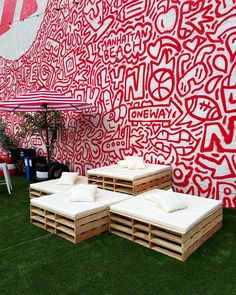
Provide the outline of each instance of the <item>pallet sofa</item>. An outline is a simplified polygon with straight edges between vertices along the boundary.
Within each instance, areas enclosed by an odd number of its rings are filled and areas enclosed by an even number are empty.
[[[36,183],[34,183],[30,184],[29,191],[29,193],[30,199],[35,198],[41,197],[42,196],[49,195],[57,193],[63,193],[69,191],[74,186],[68,185],[57,184],[58,180],[59,179],[51,179],[53,180],[48,180]],[[78,176],[78,177],[74,185],[76,185],[82,183],[86,184],[88,181],[87,177],[83,176]]]
[[[95,184],[99,187],[103,189],[115,191],[129,194],[136,195],[154,188],[167,189],[171,188],[171,178],[172,180],[171,166],[166,165],[146,164],[146,169],[140,170],[130,170],[126,168],[122,168],[117,164],[112,165],[93,169],[87,171],[88,181],[89,184]]]
[[[187,208],[173,212],[167,213],[153,203],[146,199],[147,195],[149,191],[134,198],[128,199],[118,203],[111,205],[109,219],[109,230],[110,232],[172,257],[182,261],[186,260],[194,251],[217,231],[222,227],[222,203],[220,201],[182,194],[177,194],[187,204]],[[157,190],[151,191],[157,193],[161,190]],[[167,194],[171,192],[166,191]]]
[[[196,249],[222,227],[222,203],[218,201],[189,195],[174,193],[184,200],[187,205],[186,209],[168,213],[159,208],[147,199],[148,194],[162,192],[169,194],[173,192],[152,188],[157,186],[167,190],[171,185],[171,167],[162,165],[162,167],[152,167],[146,171],[133,171],[109,166],[95,169],[88,171],[88,183],[102,187],[98,191],[95,202],[69,202],[72,186],[64,185],[58,185],[55,179],[30,185],[30,219],[31,223],[47,230],[74,243],[90,238],[108,230],[115,234],[182,261],[186,260]],[[87,183],[87,177],[81,177],[77,183]],[[117,171],[123,172],[117,175]],[[134,199],[131,195],[136,196]]]
[[[35,198],[31,198],[30,203],[30,222],[35,225],[60,236],[74,243],[78,243],[81,241],[97,235],[105,231],[108,231],[108,224],[109,209],[110,205],[124,200],[130,198],[130,195],[98,189],[95,202],[69,202],[70,195],[70,191],[57,193],[50,195]]]

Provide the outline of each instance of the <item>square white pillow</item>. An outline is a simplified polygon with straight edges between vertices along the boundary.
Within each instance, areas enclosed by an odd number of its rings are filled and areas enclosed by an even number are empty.
[[[126,156],[125,159],[127,161],[128,165],[128,169],[132,170],[141,169],[145,169],[146,167],[145,162],[144,162],[142,157],[134,156]]]
[[[97,186],[95,185],[83,184],[79,184],[72,188],[72,193],[69,200],[73,202],[94,202],[97,189]]]
[[[78,173],[76,172],[62,172],[62,173],[61,177],[57,180],[57,184],[66,185],[74,185],[75,182],[78,178]]]
[[[166,192],[166,194],[155,195],[155,199],[157,200],[160,207],[165,211],[169,213],[175,211],[187,208],[187,206],[183,200],[174,193],[168,192]]]
[[[153,202],[154,203],[160,207],[160,208],[169,213],[174,211],[181,210],[187,208],[187,206],[185,202],[173,192],[169,191],[164,191],[163,189],[163,192],[159,192],[153,193],[148,194],[145,198],[146,199]]]
[[[122,168],[128,168],[128,162],[125,160],[121,160],[117,162],[118,166]]]

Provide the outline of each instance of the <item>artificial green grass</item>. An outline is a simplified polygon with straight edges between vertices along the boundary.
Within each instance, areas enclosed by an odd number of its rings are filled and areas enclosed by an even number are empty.
[[[175,294],[182,295],[207,294],[232,295],[236,293],[236,211],[224,209],[224,227],[219,231],[184,262],[180,262],[174,259],[158,253],[122,238],[106,233],[75,245],[63,239],[29,223],[29,212],[28,183],[22,176],[13,177],[14,192],[10,197],[4,186],[0,186],[0,295],[35,295],[40,294],[49,295],[53,294],[64,295],[97,295],[129,295]]]

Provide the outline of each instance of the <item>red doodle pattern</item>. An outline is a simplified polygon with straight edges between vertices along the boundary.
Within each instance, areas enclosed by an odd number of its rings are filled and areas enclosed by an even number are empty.
[[[84,174],[90,168],[113,163],[127,155],[137,154],[144,157],[147,162],[172,164],[173,170],[173,184],[176,191],[200,195],[208,198],[221,199],[226,207],[236,208],[236,59],[236,4],[234,0],[215,1],[195,0],[184,1],[170,0],[163,1],[145,0],[97,0],[75,1],[67,0],[55,1],[49,0],[45,15],[37,36],[31,47],[19,60],[11,61],[0,57],[0,99],[5,100],[19,93],[23,93],[43,85],[84,101],[92,102],[98,107],[96,112],[81,114],[68,112],[64,113],[65,129],[59,136],[54,152],[54,158],[67,163],[72,167]],[[43,154],[40,140],[35,137],[24,141],[25,146],[36,145]],[[37,8],[36,1],[32,1],[32,5],[26,14],[27,16]],[[16,115],[7,115],[7,119],[18,122]],[[54,8],[64,7],[60,10]],[[16,128],[13,123],[12,130]]]

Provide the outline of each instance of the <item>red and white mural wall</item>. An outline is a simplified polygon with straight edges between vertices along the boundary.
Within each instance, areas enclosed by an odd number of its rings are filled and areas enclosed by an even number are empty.
[[[163,1],[145,0],[103,0],[67,1],[6,0],[0,2],[0,94],[1,100],[6,100],[16,94],[35,89],[42,85],[60,92],[77,97],[80,100],[94,103],[97,107],[97,111],[80,114],[64,112],[65,129],[60,136],[55,148],[54,157],[62,162],[69,163],[73,169],[84,173],[90,168],[113,163],[127,155],[136,154],[144,157],[145,161],[153,163],[170,163],[173,168],[173,183],[175,190],[211,198],[222,199],[226,207],[236,207],[236,4],[236,0],[190,1],[169,0]],[[29,138],[25,146],[36,145],[42,151],[40,138]],[[17,120],[15,115],[9,113],[6,117],[12,125],[12,129],[16,128],[12,122]]]

